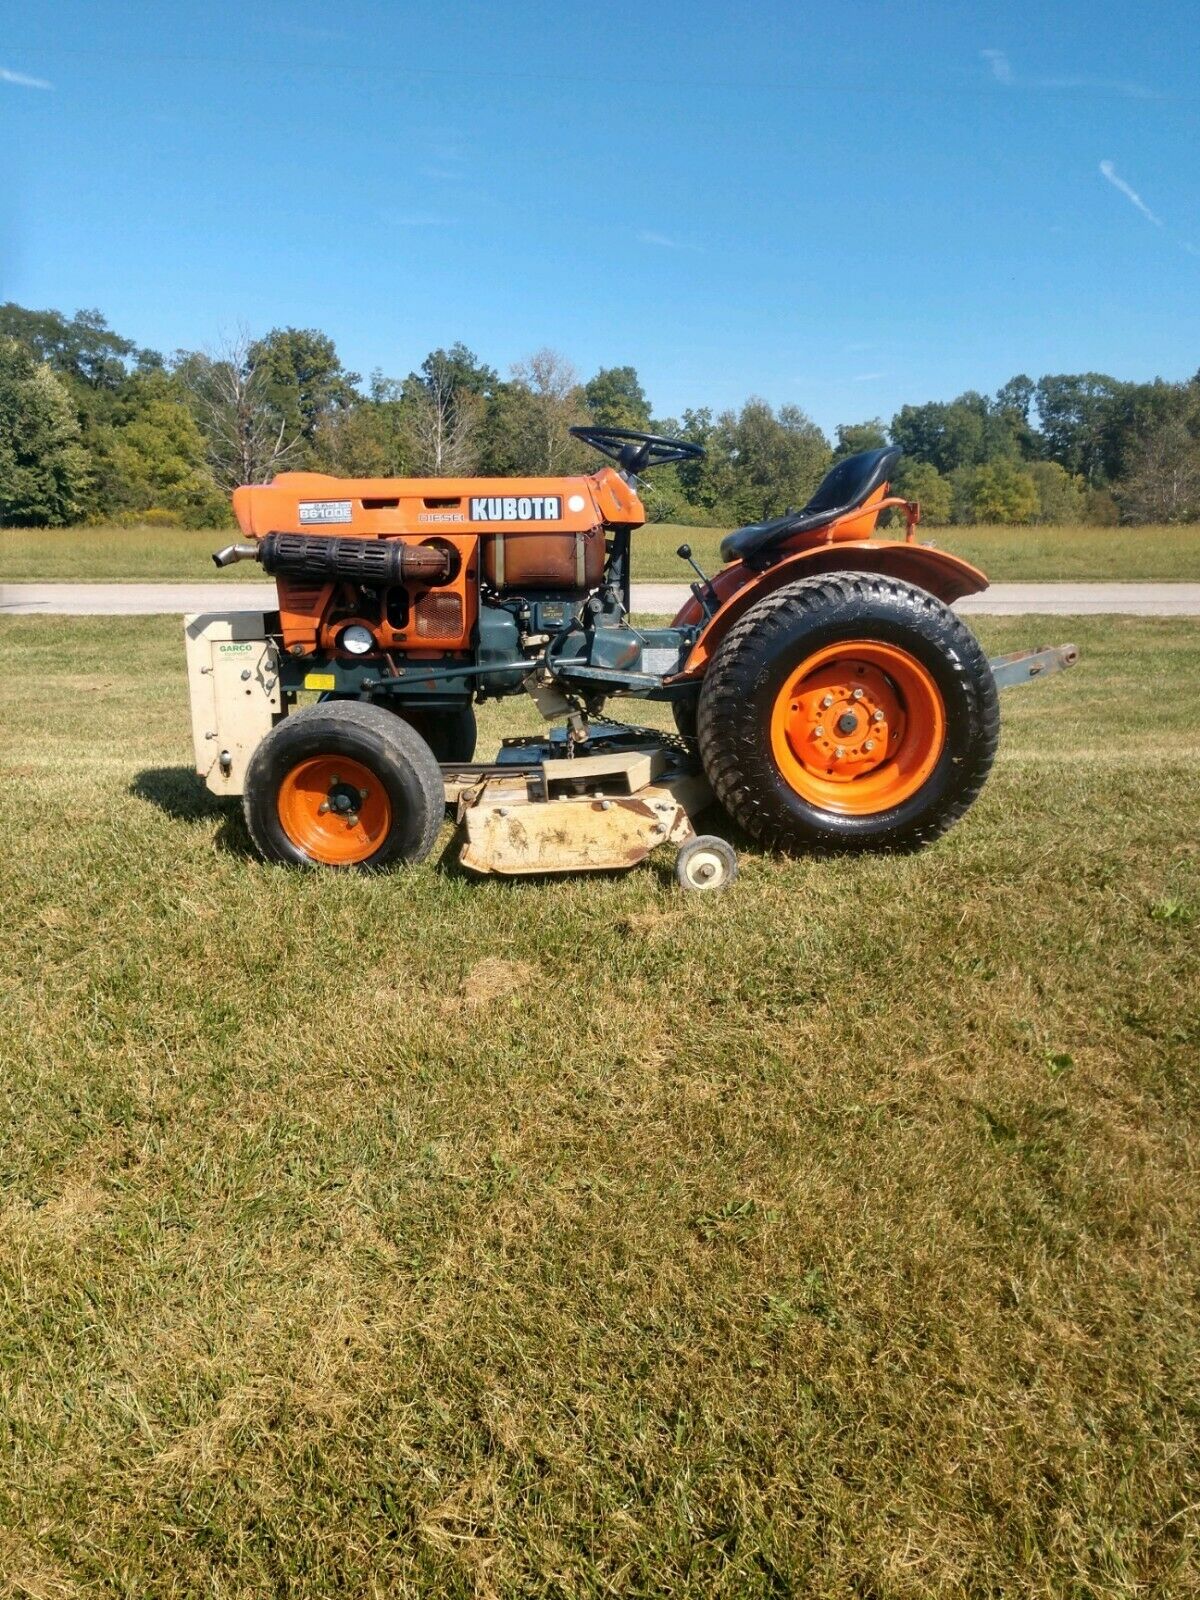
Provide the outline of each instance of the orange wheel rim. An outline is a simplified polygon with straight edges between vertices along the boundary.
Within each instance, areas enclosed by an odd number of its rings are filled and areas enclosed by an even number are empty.
[[[352,865],[369,859],[382,845],[392,827],[392,805],[379,777],[364,764],[341,756],[317,756],[298,763],[284,778],[278,794],[278,818],[289,839],[313,860],[328,865]]]
[[[875,640],[847,640],[813,653],[791,673],[775,698],[771,721],[771,750],[780,773],[797,795],[822,810],[849,815],[870,815],[891,809],[916,794],[934,770],[945,746],[946,716],[942,695],[929,671],[906,650]]]

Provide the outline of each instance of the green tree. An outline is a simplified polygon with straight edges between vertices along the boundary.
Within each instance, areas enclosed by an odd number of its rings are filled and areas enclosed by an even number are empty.
[[[501,476],[529,476],[540,470],[537,439],[539,421],[535,399],[530,389],[522,382],[512,380],[499,382],[487,404],[479,435],[479,469],[485,474]]]
[[[1114,491],[1124,518],[1137,523],[1175,523],[1195,520],[1200,514],[1200,443],[1182,418],[1177,418],[1141,435],[1131,448],[1130,471]]]
[[[1038,489],[1029,473],[1016,463],[1004,460],[973,467],[959,468],[951,478],[955,522],[971,523],[1025,524],[1035,520],[1039,510]]]
[[[322,421],[314,446],[314,457],[321,470],[348,477],[394,477],[414,474],[415,449],[412,408],[404,399],[403,386],[376,369],[371,375],[367,396],[348,410],[335,412]]]
[[[931,402],[920,406],[904,405],[893,419],[890,432],[893,440],[912,460],[930,462],[943,475],[962,467],[977,465],[985,458],[986,405],[971,404],[965,396],[953,402]]]
[[[480,361],[471,350],[460,341],[452,345],[449,350],[438,348],[426,357],[421,368],[421,379],[428,386],[436,385],[452,395],[471,395],[485,401],[493,392],[499,382],[496,370]]]
[[[931,463],[904,458],[901,463],[892,487],[893,492],[910,501],[916,501],[920,504],[922,525],[943,526],[950,522],[952,510],[952,493],[950,484]]]
[[[37,359],[71,381],[91,389],[117,389],[132,370],[148,371],[163,367],[162,357],[155,351],[140,348],[132,341],[115,333],[98,310],[79,310],[71,320],[54,310],[33,311],[9,302],[0,307],[0,337],[14,338],[27,347]]]
[[[1046,456],[1063,466],[1071,475],[1082,475],[1089,485],[1104,483],[1119,474],[1121,463],[1121,407],[1126,386],[1103,374],[1091,373],[1078,375],[1064,374],[1042,376],[1036,387],[1036,400]]]
[[[298,455],[307,459],[320,426],[335,412],[349,409],[357,399],[358,375],[343,368],[332,339],[318,330],[289,328],[275,329],[249,346],[247,359],[258,375],[263,396],[277,418],[284,438],[298,440]]]
[[[883,419],[875,418],[858,424],[839,424],[836,429],[836,443],[833,459],[837,461],[855,454],[884,447],[888,443]]]
[[[1070,475],[1058,462],[1036,461],[1028,464],[1026,470],[1037,488],[1039,507],[1036,520],[1042,523],[1060,525],[1075,525],[1085,521],[1085,486],[1082,478]]]
[[[627,366],[600,369],[584,387],[584,397],[591,421],[601,426],[650,431],[651,422],[650,407],[634,366]]]
[[[803,506],[830,465],[832,452],[826,437],[798,406],[787,404],[774,411],[765,400],[755,397],[746,402],[739,413],[729,411],[718,417],[709,439],[711,474],[719,502],[731,520],[750,522],[782,513],[790,506]]]
[[[188,405],[182,385],[162,372],[135,374],[116,392],[107,419],[93,426],[87,438],[93,466],[89,516],[93,519],[112,517],[128,521],[153,508],[172,512],[185,526],[221,526],[229,520],[228,500],[217,488],[206,462],[205,440]]]
[[[1020,456],[1027,460],[1035,459],[1041,454],[1041,440],[1033,424],[1031,413],[1036,395],[1036,385],[1026,374],[1018,374],[998,389],[991,408],[992,422],[1006,433]],[[1012,450],[1001,450],[1000,454],[1012,454]]]
[[[71,398],[62,381],[24,345],[11,338],[0,338],[0,522],[9,525],[63,526],[76,519],[83,513],[89,481],[87,456],[81,446],[79,424]]]

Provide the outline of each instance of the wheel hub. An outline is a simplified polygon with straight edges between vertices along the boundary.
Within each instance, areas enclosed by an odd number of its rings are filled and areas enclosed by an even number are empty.
[[[819,668],[792,691],[784,731],[792,755],[812,774],[839,782],[848,782],[879,767],[902,740],[906,715],[895,689],[883,671],[868,662],[845,659]]]
[[[335,865],[347,865],[366,860],[383,842],[392,823],[391,806],[383,785],[365,764],[344,756],[311,758],[299,763],[282,781],[278,802],[280,820],[289,837],[315,861]]]

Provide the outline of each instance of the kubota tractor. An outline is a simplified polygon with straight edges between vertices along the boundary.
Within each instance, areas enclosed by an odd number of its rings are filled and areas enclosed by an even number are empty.
[[[720,549],[726,564],[709,579],[696,566],[689,599],[669,627],[637,627],[630,616],[630,548],[646,518],[637,477],[657,465],[702,455],[697,444],[627,430],[587,426],[572,432],[615,462],[587,476],[528,479],[349,480],[298,472],[234,492],[234,510],[247,542],[217,553],[218,566],[253,558],[277,581],[278,611],[241,611],[186,619],[197,768],[216,793],[242,794],[251,837],[270,861],[372,870],[428,855],[450,801],[467,833],[461,860],[479,872],[521,873],[628,867],[662,842],[680,845],[677,873],[685,888],[721,888],[737,867],[723,839],[694,836],[690,817],[714,798],[747,834],[771,849],[916,847],[937,838],[967,810],[984,785],[999,738],[998,684],[1024,681],[1074,662],[1073,646],[1027,652],[991,663],[951,604],[988,583],[969,563],[914,539],[920,508],[888,493],[899,449],[874,449],[835,464],[803,510],[729,533]],[[559,727],[539,739],[506,739],[492,762],[475,763],[476,702],[527,693]],[[669,702],[679,737],[614,722],[603,709],[615,697]],[[877,518],[890,507],[904,519],[896,535],[876,533]]]

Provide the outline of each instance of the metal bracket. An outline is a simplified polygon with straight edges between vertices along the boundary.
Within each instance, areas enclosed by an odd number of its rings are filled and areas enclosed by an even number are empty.
[[[1043,646],[1013,652],[993,658],[989,662],[998,689],[1028,683],[1035,679],[1063,671],[1077,664],[1079,657],[1078,647],[1072,644],[1056,646]]]

